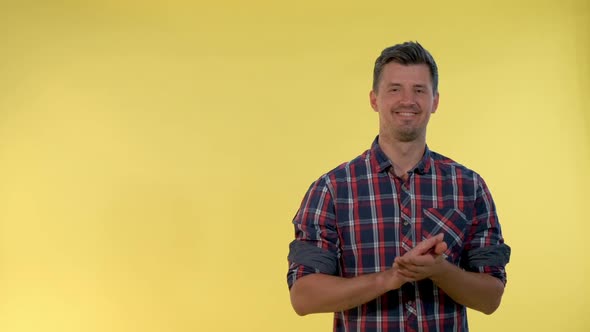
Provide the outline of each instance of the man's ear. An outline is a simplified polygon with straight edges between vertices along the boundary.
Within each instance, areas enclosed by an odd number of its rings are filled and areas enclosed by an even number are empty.
[[[436,92],[436,95],[434,97],[433,104],[433,108],[431,113],[435,113],[438,107],[439,101],[439,92]]]
[[[378,112],[377,103],[377,96],[373,89],[372,91],[371,89],[369,96],[370,98],[370,102],[371,106],[375,112]]]

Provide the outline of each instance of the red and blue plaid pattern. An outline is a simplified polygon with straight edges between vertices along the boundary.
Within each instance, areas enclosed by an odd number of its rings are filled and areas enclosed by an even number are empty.
[[[294,220],[296,240],[322,248],[337,261],[338,270],[335,274],[347,278],[381,271],[391,267],[396,257],[403,255],[424,239],[443,232],[448,248],[446,255],[448,260],[466,270],[491,274],[506,283],[505,263],[482,265],[470,260],[470,253],[477,249],[502,245],[503,240],[492,197],[482,178],[475,172],[427,148],[422,160],[410,173],[406,181],[393,175],[391,162],[380,148],[376,139],[371,148],[355,159],[332,170],[311,185]],[[453,300],[428,279],[404,284],[401,289],[389,292],[361,306],[335,314],[333,331],[468,331],[466,308]],[[291,261],[287,277],[290,288],[298,278],[308,274],[321,272],[316,268]]]

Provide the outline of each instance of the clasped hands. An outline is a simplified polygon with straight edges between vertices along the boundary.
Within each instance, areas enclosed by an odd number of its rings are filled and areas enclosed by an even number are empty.
[[[393,268],[394,273],[404,282],[408,282],[431,278],[441,271],[445,260],[444,253],[447,249],[447,244],[443,241],[444,235],[442,233],[421,242],[415,247],[401,257],[396,257],[394,261]]]

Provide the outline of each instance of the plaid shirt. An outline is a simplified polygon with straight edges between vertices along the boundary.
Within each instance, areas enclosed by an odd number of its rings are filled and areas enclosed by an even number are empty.
[[[393,175],[392,163],[380,148],[376,139],[371,148],[355,159],[332,170],[311,185],[293,221],[295,228],[295,240],[290,244],[288,280],[289,288],[300,277],[314,273],[325,273],[348,278],[386,270],[392,266],[395,258],[403,255],[423,240],[439,233],[444,233],[444,240],[448,245],[445,259],[465,270],[490,274],[506,282],[505,266],[509,260],[510,248],[504,244],[491,195],[481,177],[473,171],[449,159],[426,148],[423,158],[410,173],[406,181]],[[372,301],[352,309],[336,313],[334,319],[334,331],[468,331],[466,307],[455,302],[429,279],[406,283],[400,289],[388,292]]]

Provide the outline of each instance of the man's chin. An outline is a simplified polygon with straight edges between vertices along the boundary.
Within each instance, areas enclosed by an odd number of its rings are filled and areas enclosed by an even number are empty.
[[[420,137],[420,133],[416,131],[409,131],[407,132],[399,132],[395,133],[395,136],[398,141],[403,142],[411,142],[415,141]]]

